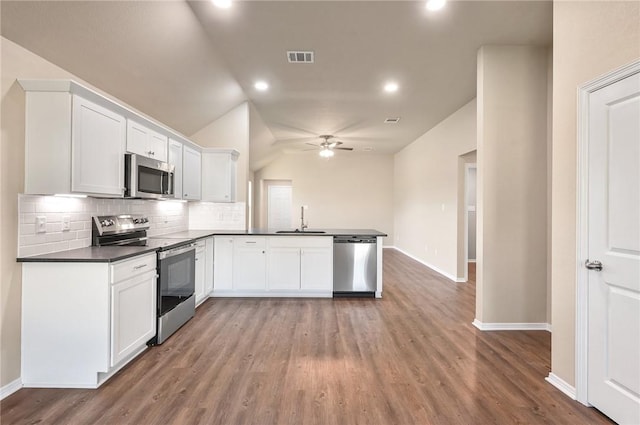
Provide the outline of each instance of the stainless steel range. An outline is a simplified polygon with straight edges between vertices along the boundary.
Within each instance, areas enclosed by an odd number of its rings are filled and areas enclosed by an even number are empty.
[[[178,329],[195,315],[195,244],[189,239],[163,239],[159,238],[149,239],[147,233],[149,226],[149,219],[143,216],[123,215],[93,216],[92,241],[92,246],[147,246],[157,249],[157,271],[158,275],[157,306],[158,323],[156,336],[147,343],[150,345],[161,344]]]

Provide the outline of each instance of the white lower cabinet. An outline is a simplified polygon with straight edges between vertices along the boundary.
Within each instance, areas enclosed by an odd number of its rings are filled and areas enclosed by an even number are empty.
[[[22,382],[25,387],[83,388],[96,388],[136,356],[147,348],[146,342],[156,334],[156,253],[152,252],[114,263],[69,263],[59,262],[23,263],[22,308]]]
[[[199,240],[196,244],[195,267],[195,301],[197,306],[204,301],[206,297],[205,292],[206,265],[205,246],[205,240]]]
[[[213,286],[214,278],[213,274],[214,270],[214,237],[209,237],[205,239],[205,279],[204,286],[205,298],[209,297],[213,290]]]
[[[217,292],[233,291],[233,270],[234,238],[226,236],[214,236],[214,264],[213,272],[214,276],[213,281],[213,286],[214,294]]]
[[[332,292],[333,278],[333,253],[332,248],[333,238],[329,237],[294,236],[290,237],[268,237],[268,258],[267,271],[268,291],[274,291],[326,292]]]
[[[233,266],[233,289],[240,291],[264,291],[266,288],[266,278],[265,274],[266,266],[266,249],[264,237],[234,237]]]
[[[333,238],[326,236],[299,236],[258,236],[254,237],[242,236],[215,236],[214,285],[213,296],[239,296],[331,297],[333,286]]]
[[[156,271],[152,270],[129,279],[113,284],[111,288],[111,305],[112,309],[111,320],[111,361],[110,366],[114,366],[143,346],[156,335]]]

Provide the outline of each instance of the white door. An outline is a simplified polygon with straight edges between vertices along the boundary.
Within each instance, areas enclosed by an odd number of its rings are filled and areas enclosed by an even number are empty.
[[[588,153],[588,265],[588,323],[588,372],[587,401],[620,424],[640,424],[640,74],[635,74],[594,92],[589,96]],[[597,260],[602,263],[602,271],[598,270]]]
[[[182,199],[189,200],[201,200],[201,153],[187,146],[183,146],[183,177],[182,182],[183,190]]]
[[[268,211],[268,216],[267,226],[271,229],[286,229],[292,227],[291,209],[292,207],[292,186],[278,186],[270,185],[268,188],[268,203],[267,207]]]
[[[183,145],[179,142],[171,139],[169,140],[168,163],[175,167],[174,172],[174,191],[175,199],[182,199],[183,191],[182,179],[183,175]]]

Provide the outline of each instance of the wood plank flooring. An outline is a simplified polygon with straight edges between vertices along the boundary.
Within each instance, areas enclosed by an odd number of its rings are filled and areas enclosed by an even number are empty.
[[[364,299],[210,299],[197,310],[196,317],[163,345],[151,348],[97,390],[22,389],[0,403],[0,423],[5,424],[288,424],[373,424],[606,424],[611,422],[597,411],[572,401],[544,380],[550,369],[550,334],[543,331],[517,332],[481,332],[471,325],[475,307],[475,283],[455,284],[396,251],[386,249],[384,255],[384,298],[380,300]]]

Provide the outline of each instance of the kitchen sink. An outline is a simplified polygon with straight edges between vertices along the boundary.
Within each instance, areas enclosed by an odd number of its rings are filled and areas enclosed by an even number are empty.
[[[304,234],[322,234],[326,233],[325,231],[317,230],[305,230],[301,231],[301,230],[296,229],[294,230],[282,230],[276,231],[276,233],[281,234],[299,234],[297,233]]]

